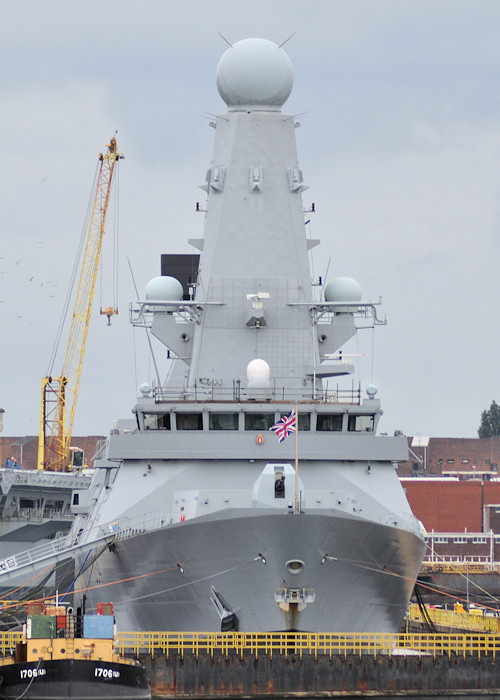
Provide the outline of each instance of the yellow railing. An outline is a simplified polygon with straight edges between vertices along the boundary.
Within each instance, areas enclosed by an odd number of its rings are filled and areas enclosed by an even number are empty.
[[[442,560],[438,561],[424,561],[421,568],[421,572],[426,573],[431,571],[435,572],[453,574],[498,574],[500,571],[500,564],[496,563],[491,563],[487,561],[483,562],[470,562],[453,559],[452,561],[446,561]]]
[[[6,655],[7,653],[15,648],[16,644],[22,641],[23,635],[21,631],[11,631],[7,632],[0,632],[0,656]]]
[[[119,654],[171,654],[212,655],[216,653],[226,656],[250,654],[256,657],[260,655],[315,655],[341,656],[356,655],[372,655],[375,659],[378,655],[459,656],[500,656],[500,637],[493,634],[387,634],[277,633],[202,633],[149,631],[145,632],[118,632],[116,647]],[[22,632],[0,632],[0,655],[4,655],[13,650],[16,644],[22,640]]]
[[[442,627],[447,627],[459,630],[471,630],[491,634],[500,634],[500,618],[496,617],[492,617],[480,614],[472,614],[450,610],[447,610],[426,606],[426,611],[429,617],[434,624]],[[426,622],[418,605],[412,604],[409,609],[408,618],[415,621]]]
[[[494,657],[500,653],[500,637],[492,635],[468,634],[383,634],[277,633],[223,633],[139,632],[120,632],[118,636],[118,652],[123,654],[128,652],[154,654],[159,652],[168,655],[172,653],[197,655],[220,653],[226,656],[247,653],[257,657],[262,654],[271,656],[275,654],[319,655],[339,656],[358,655],[401,655],[405,654],[438,656],[445,655],[475,656],[490,655]]]

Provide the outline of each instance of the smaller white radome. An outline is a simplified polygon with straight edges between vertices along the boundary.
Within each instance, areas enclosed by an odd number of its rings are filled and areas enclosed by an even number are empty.
[[[265,360],[259,359],[253,359],[247,366],[247,378],[249,381],[261,378],[269,380],[270,376],[270,369],[269,365]]]

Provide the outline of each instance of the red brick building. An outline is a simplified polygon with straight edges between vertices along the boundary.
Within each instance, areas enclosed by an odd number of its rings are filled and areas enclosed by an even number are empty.
[[[408,438],[411,460],[400,465],[398,472],[413,512],[422,522],[428,534],[427,540],[429,547],[426,558],[431,561],[478,562],[500,562],[500,476],[497,471],[500,460],[500,437],[483,439],[423,438]]]
[[[500,463],[500,437],[484,438],[424,438],[420,436],[407,438],[410,452],[410,459],[400,464],[398,470],[399,477],[418,476],[434,477],[439,476],[456,476],[467,478],[478,476],[485,479],[490,479],[498,476],[498,467]]]

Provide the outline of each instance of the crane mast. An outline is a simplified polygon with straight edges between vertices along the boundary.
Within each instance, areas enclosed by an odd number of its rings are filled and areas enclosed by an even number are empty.
[[[42,470],[65,471],[70,465],[71,450],[70,445],[90,318],[94,296],[110,195],[116,163],[123,156],[118,152],[116,138],[112,137],[104,153],[99,154],[99,163],[97,181],[94,194],[91,214],[67,347],[62,371],[59,377],[44,377],[42,381],[42,394],[37,469]],[[108,306],[104,313],[109,317],[118,311]]]

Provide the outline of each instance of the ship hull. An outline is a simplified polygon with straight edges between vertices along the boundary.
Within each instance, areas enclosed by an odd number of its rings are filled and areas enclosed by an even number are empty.
[[[1,697],[7,700],[21,698],[25,700],[91,700],[103,698],[109,698],[117,700],[150,700],[149,688],[145,669],[141,666],[101,661],[68,659],[52,661],[17,663],[0,667],[2,682],[0,688]]]
[[[108,585],[115,601],[117,621],[121,629],[195,631],[222,631],[234,617],[234,628],[241,631],[374,632],[394,632],[399,630],[426,545],[420,536],[399,528],[335,514],[274,514],[246,515],[228,510],[219,512],[218,517],[196,519],[117,542],[95,562],[87,585]],[[101,594],[98,588],[88,592],[88,602],[91,606]]]

